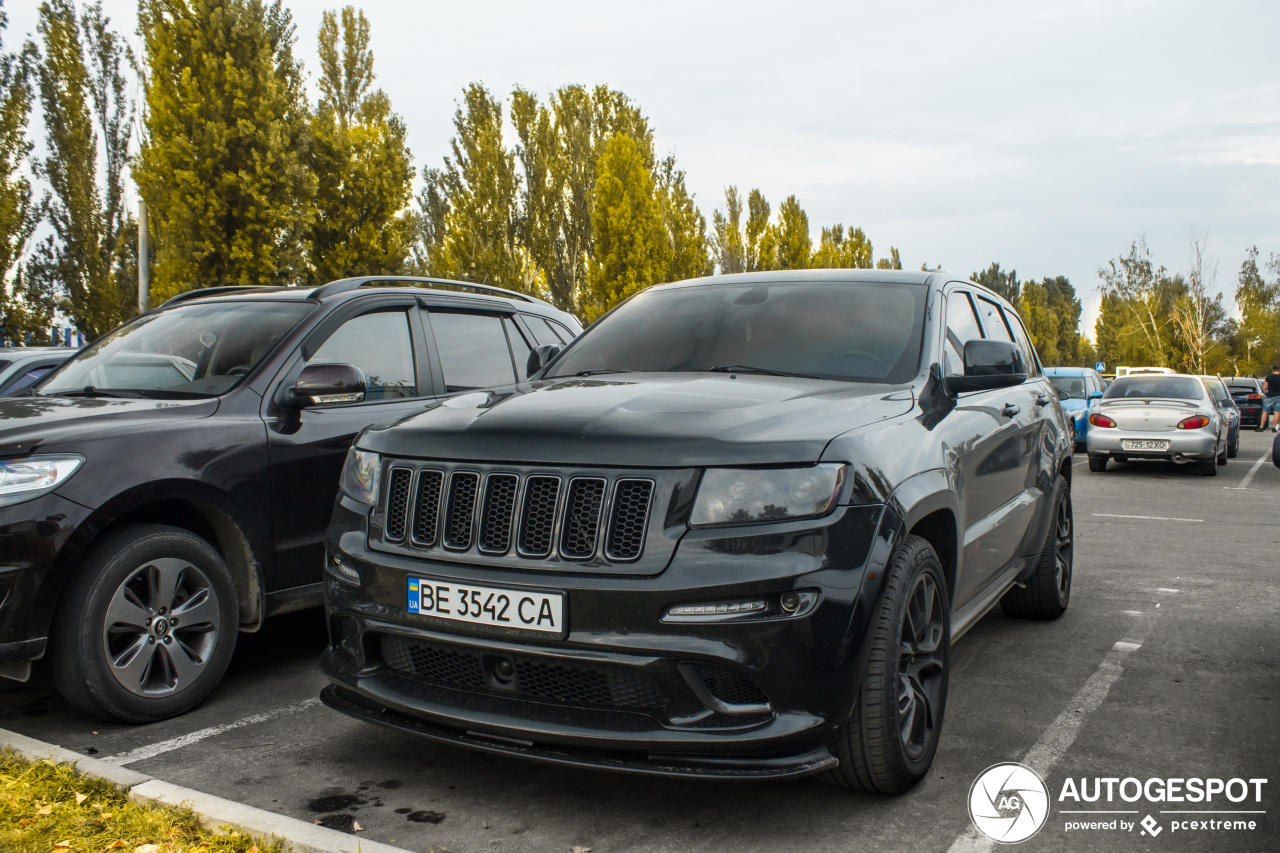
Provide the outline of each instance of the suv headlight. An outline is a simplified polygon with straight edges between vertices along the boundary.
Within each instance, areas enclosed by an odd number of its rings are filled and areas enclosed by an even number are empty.
[[[0,462],[0,506],[7,506],[25,501],[52,490],[71,477],[84,461],[83,457],[76,455],[46,455],[4,460]]]
[[[709,469],[703,474],[691,516],[691,526],[702,526],[784,520],[824,515],[834,507],[843,485],[847,468],[846,464],[828,463],[800,468],[768,469]]]
[[[350,497],[371,507],[376,505],[380,481],[381,466],[379,454],[358,449],[353,446],[349,451],[345,461],[340,481],[341,490]]]

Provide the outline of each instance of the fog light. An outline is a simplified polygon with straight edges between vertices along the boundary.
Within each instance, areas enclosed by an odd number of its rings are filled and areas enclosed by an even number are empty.
[[[359,584],[362,580],[357,570],[341,561],[336,555],[331,557],[327,564],[331,574],[340,579],[347,582]]]
[[[800,594],[793,592],[783,593],[780,599],[780,605],[782,610],[787,613],[794,613],[800,608],[802,601]]]

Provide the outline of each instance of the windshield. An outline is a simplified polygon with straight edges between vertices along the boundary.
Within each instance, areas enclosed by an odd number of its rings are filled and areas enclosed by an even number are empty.
[[[1061,399],[1084,399],[1085,393],[1085,381],[1083,377],[1056,376],[1049,376],[1049,381]]]
[[[812,376],[827,379],[900,384],[911,380],[918,366],[926,287],[864,282],[826,283],[764,283],[691,286],[642,292],[595,325],[569,348],[548,375],[570,376],[584,372],[680,372],[734,369]]]
[[[89,395],[212,397],[233,389],[314,306],[308,303],[255,301],[181,306],[151,314],[119,328],[84,349],[38,388],[39,395],[78,393]]]
[[[1204,392],[1199,381],[1192,377],[1151,374],[1150,375],[1122,377],[1115,380],[1105,393],[1105,399],[1130,398],[1144,398],[1194,400],[1199,401],[1204,399]]]

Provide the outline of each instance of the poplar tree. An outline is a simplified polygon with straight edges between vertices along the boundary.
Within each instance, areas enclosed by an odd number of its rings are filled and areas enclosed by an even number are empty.
[[[717,209],[713,213],[713,243],[715,251],[715,259],[721,274],[732,274],[744,272],[746,268],[746,250],[742,227],[743,206],[737,186],[730,186],[725,189],[725,213]]]
[[[413,228],[413,215],[406,211],[415,172],[406,142],[407,132],[403,120],[392,111],[389,97],[382,90],[372,90],[374,78],[369,23],[363,13],[348,5],[339,12],[324,11],[319,34],[320,100],[312,123],[314,170],[318,181],[314,218],[310,233],[311,261],[310,280],[315,283],[362,274],[398,274],[404,270]]]
[[[1018,279],[1016,270],[1002,270],[998,262],[993,262],[987,269],[981,272],[976,272],[971,275],[971,280],[983,285],[996,292],[1012,304],[1017,305],[1020,299],[1021,285]]]
[[[47,340],[52,311],[52,294],[24,268],[22,259],[39,218],[39,210],[29,181],[22,171],[32,146],[26,134],[33,98],[32,79],[36,57],[35,47],[29,42],[18,54],[3,51],[2,35],[7,26],[7,16],[0,1],[0,335],[11,341],[25,342],[30,333],[35,344]]]
[[[1237,350],[1244,350],[1237,357],[1237,370],[1247,375],[1263,374],[1272,365],[1280,361],[1280,259],[1273,255],[1266,266],[1273,275],[1273,281],[1267,281],[1259,267],[1259,251],[1254,245],[1247,250],[1237,277],[1235,296],[1242,314],[1237,335]]]
[[[295,27],[281,0],[266,5],[260,0],[139,0],[139,27],[145,51],[145,138],[133,172],[140,193],[150,207],[156,259],[152,277],[153,297],[160,300],[195,287],[235,284],[249,285],[296,284],[306,277],[307,245],[317,181],[309,165],[311,138],[301,67],[294,57]]]
[[[656,183],[657,198],[662,217],[667,245],[664,253],[668,260],[668,267],[659,277],[667,282],[711,275],[714,265],[709,252],[710,244],[708,238],[705,218],[696,207],[693,197],[687,190],[685,172],[676,168],[674,155],[670,155],[658,164]]]
[[[881,258],[876,261],[875,269],[898,270],[902,270],[903,268],[899,251],[896,247],[890,247],[890,257],[886,258]]]
[[[659,281],[670,264],[661,208],[656,197],[654,179],[641,146],[629,135],[618,133],[606,143],[598,164],[598,176],[592,198],[591,214],[595,235],[595,251],[589,267],[587,292],[582,301],[582,311],[587,322],[593,321],[623,300]]]
[[[777,221],[768,227],[761,239],[760,252],[762,259],[762,269],[784,270],[809,268],[812,252],[812,246],[808,216],[799,205],[795,195],[790,195],[779,208]]]
[[[843,224],[837,223],[834,227],[822,229],[819,247],[814,251],[811,263],[814,268],[868,269],[873,267],[873,247],[863,229],[850,227],[847,232]]]
[[[54,233],[38,247],[31,272],[62,294],[62,307],[73,319],[77,329],[93,340],[134,315],[136,302],[136,260],[128,249],[136,224],[124,207],[124,171],[129,155],[135,105],[128,96],[124,67],[129,55],[120,38],[112,31],[99,3],[88,6],[79,20],[71,0],[47,0],[41,5],[38,29],[44,50],[38,73],[45,128],[47,156],[37,164],[37,172],[52,188],[43,205]],[[99,180],[100,155],[104,167]]]

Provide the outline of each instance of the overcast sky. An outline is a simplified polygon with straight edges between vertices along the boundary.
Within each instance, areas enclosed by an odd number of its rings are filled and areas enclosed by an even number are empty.
[[[364,0],[362,7],[371,23],[377,80],[406,122],[417,166],[436,166],[447,152],[455,103],[467,82],[480,81],[500,95],[518,84],[544,95],[566,83],[605,84],[629,94],[650,117],[660,155],[673,150],[708,221],[728,184],[761,189],[774,207],[793,192],[809,215],[815,243],[823,224],[863,226],[880,257],[897,245],[907,269],[926,263],[966,275],[996,260],[1025,278],[1067,274],[1086,304],[1084,331],[1091,336],[1098,298],[1097,269],[1145,231],[1158,261],[1175,270],[1186,266],[1190,230],[1208,232],[1210,256],[1219,260],[1218,287],[1230,296],[1245,248],[1257,244],[1264,257],[1280,247],[1280,2],[1096,2],[968,3],[670,2],[403,2]],[[291,3],[314,99],[317,68],[315,40],[324,3]],[[36,0],[8,0],[7,48],[35,27]],[[104,0],[105,10],[135,44],[136,4],[130,0]]]

